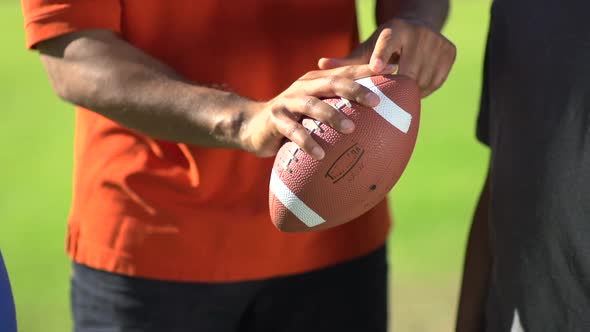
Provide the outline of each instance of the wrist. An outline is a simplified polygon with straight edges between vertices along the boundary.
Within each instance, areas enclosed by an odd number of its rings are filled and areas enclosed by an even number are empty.
[[[390,20],[395,19],[404,19],[419,22],[435,31],[440,32],[446,20],[449,10],[449,1],[447,0],[426,1],[420,0],[412,0],[399,3],[395,2],[378,0],[376,8],[376,14],[378,26]]]
[[[216,140],[221,141],[230,147],[249,151],[248,129],[251,122],[256,113],[262,108],[263,103],[249,100],[233,94],[227,97],[228,104],[225,112],[220,113],[213,123],[211,134]]]

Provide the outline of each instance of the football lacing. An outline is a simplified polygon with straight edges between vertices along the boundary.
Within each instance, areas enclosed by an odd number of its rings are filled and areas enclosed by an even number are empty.
[[[291,163],[300,161],[296,155],[301,149],[297,147],[292,151],[288,149],[289,154],[289,158],[285,162],[284,167],[290,174],[294,171],[289,167]],[[346,107],[353,108],[351,103],[348,99],[342,98],[338,103],[334,104],[336,105],[328,104],[341,113],[342,108]],[[322,123],[320,121],[314,120],[315,128],[306,128],[309,134],[312,134],[317,131],[320,133],[324,133],[324,129],[321,126]]]
[[[316,128],[311,130],[307,130],[311,133],[313,133],[316,129],[320,132],[318,133],[323,133],[324,131],[321,127],[321,122],[316,120],[314,120],[313,123],[315,124]]]
[[[350,108],[352,108],[352,104],[351,103],[348,99],[342,98],[340,99],[342,100],[335,105],[330,105],[340,112],[343,107],[347,106]]]

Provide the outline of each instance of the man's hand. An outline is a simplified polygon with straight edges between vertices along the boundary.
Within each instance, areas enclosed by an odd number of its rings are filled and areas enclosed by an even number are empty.
[[[373,108],[379,104],[379,97],[368,89],[353,80],[375,74],[367,65],[355,65],[333,69],[308,72],[282,93],[268,102],[258,104],[252,114],[246,115],[247,119],[242,126],[240,137],[242,148],[259,156],[266,157],[275,155],[285,137],[292,141],[317,160],[324,158],[324,152],[318,144],[299,121],[302,116],[310,117],[328,125],[342,133],[351,133],[354,129],[354,123],[342,113],[320,100],[319,97],[326,97],[339,96]],[[381,72],[393,72],[394,66],[383,66]]]
[[[332,58],[320,58],[318,65],[320,69],[330,69],[345,65],[362,64],[368,64],[375,73],[381,72],[388,63],[399,65],[398,73],[409,76],[417,81],[424,97],[432,93],[444,83],[455,60],[456,47],[437,30],[418,20],[399,18],[394,18],[381,25],[368,40],[364,42],[347,57],[342,59]]]

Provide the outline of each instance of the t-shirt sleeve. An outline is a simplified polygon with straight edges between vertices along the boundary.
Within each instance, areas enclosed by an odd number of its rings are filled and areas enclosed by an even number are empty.
[[[24,24],[27,48],[35,48],[36,44],[42,41],[77,31],[89,29],[105,29],[120,33],[121,27],[121,9],[120,0],[21,0],[21,4],[24,17]]]

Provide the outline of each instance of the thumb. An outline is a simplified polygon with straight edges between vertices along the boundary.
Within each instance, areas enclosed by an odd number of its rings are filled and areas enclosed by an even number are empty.
[[[401,54],[402,46],[402,39],[399,34],[394,34],[390,28],[386,28],[381,31],[378,37],[374,48],[370,58],[369,64],[372,70],[377,72],[383,70],[382,68],[386,66],[395,55]]]

